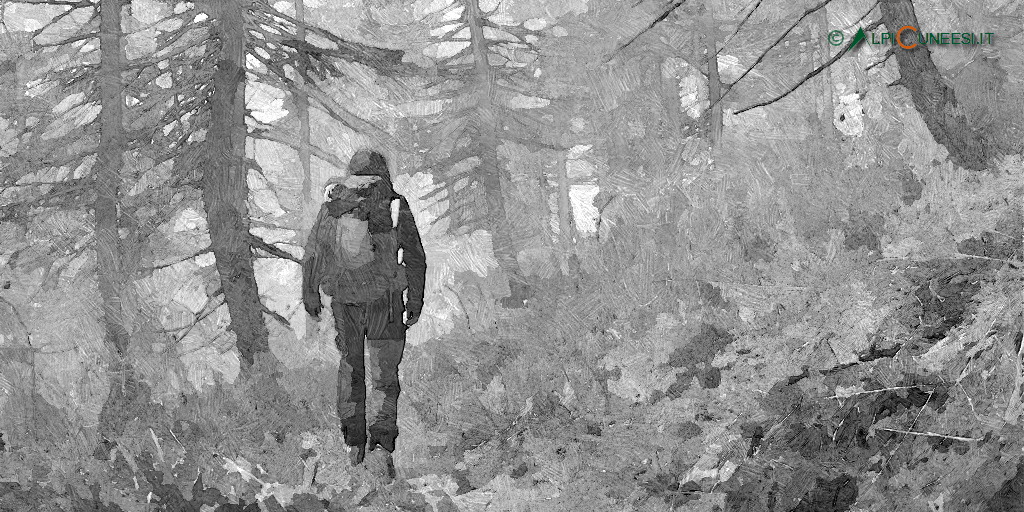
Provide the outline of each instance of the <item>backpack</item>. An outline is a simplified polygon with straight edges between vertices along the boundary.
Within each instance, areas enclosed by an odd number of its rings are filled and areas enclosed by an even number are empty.
[[[388,292],[404,290],[407,286],[405,268],[401,261],[401,250],[398,246],[398,216],[401,203],[400,197],[390,200],[391,228],[381,233],[370,233],[368,221],[359,219],[350,213],[333,220],[335,234],[332,238],[332,250],[334,261],[330,265],[324,284],[325,293],[345,303],[357,304],[371,302],[385,296]]]

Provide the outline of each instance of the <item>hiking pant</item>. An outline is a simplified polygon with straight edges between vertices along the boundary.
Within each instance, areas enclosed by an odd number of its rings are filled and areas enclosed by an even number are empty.
[[[406,327],[403,320],[404,308],[401,291],[388,293],[380,299],[368,303],[352,304],[332,300],[332,307],[337,335],[336,345],[341,354],[338,376],[338,412],[346,445],[358,448],[362,454],[367,442],[367,429],[370,435],[369,444],[370,451],[379,445],[389,452],[394,452],[397,434],[397,406],[400,389],[398,369],[402,358],[406,341]],[[373,364],[371,370],[373,393],[371,402],[378,410],[368,429],[366,416],[367,402],[364,355],[368,343]]]

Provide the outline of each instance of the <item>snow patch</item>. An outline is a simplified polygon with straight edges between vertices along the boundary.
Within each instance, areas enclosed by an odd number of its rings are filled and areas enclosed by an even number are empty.
[[[855,92],[839,96],[840,103],[835,110],[833,122],[837,129],[848,136],[860,136],[864,131],[864,110],[859,94]]]
[[[548,21],[542,18],[532,18],[524,22],[524,27],[530,30],[540,30],[544,28],[548,25]]]
[[[295,10],[293,2],[282,1],[278,1],[273,4],[273,8],[278,11],[288,16],[295,17]]]
[[[595,234],[597,231],[597,221],[599,216],[599,212],[593,201],[596,196],[600,191],[598,185],[586,184],[570,186],[570,201],[573,210],[574,220],[579,231],[589,234]]]
[[[549,105],[550,101],[544,98],[521,95],[516,95],[509,100],[509,108],[524,109],[541,108]]]
[[[175,220],[172,229],[175,232],[180,232],[188,230],[206,230],[206,219],[204,214],[192,208],[184,208]]]

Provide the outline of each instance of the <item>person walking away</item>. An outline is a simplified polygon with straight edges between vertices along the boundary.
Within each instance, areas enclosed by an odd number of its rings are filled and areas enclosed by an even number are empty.
[[[407,200],[394,191],[386,159],[379,152],[363,150],[354,155],[349,164],[350,177],[328,181],[326,200],[309,235],[303,259],[303,300],[306,312],[318,321],[322,306],[320,290],[329,295],[337,333],[336,345],[341,354],[338,376],[338,410],[343,436],[354,464],[361,464],[366,452],[381,447],[390,454],[394,451],[397,435],[397,406],[400,390],[398,371],[406,341],[406,330],[417,322],[422,311],[426,270],[426,260],[419,233]],[[383,404],[367,428],[364,354],[366,343],[377,356],[372,378],[374,391],[383,395]]]

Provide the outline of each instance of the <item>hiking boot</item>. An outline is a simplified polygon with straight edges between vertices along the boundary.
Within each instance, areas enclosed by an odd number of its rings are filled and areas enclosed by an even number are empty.
[[[362,463],[365,457],[365,445],[359,445],[357,446],[346,446],[348,453],[349,458],[352,466],[356,466]]]
[[[371,436],[368,446],[368,451],[373,451],[378,447],[382,448],[389,453],[393,453],[395,449],[395,436]]]

